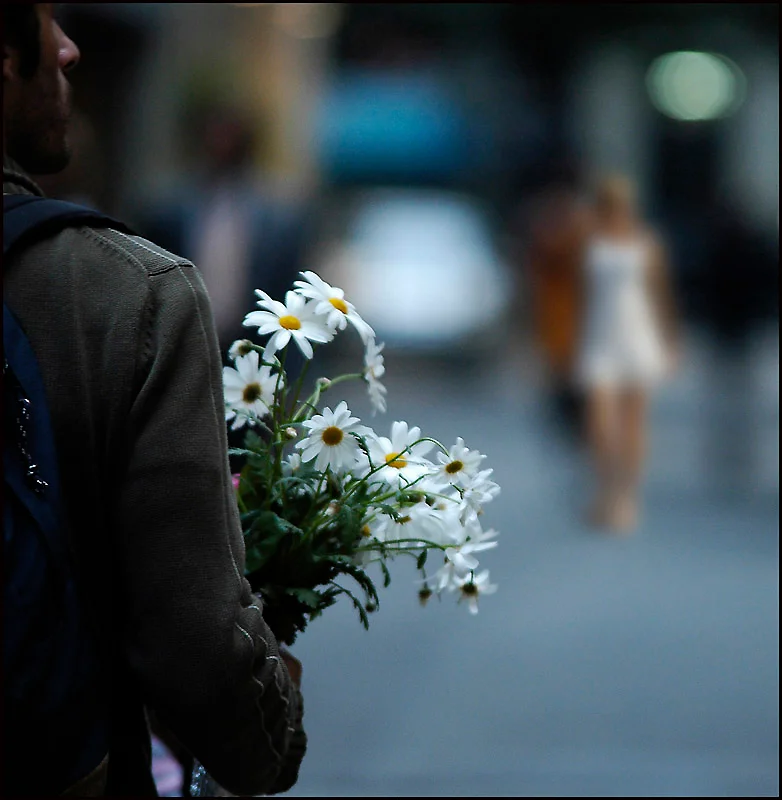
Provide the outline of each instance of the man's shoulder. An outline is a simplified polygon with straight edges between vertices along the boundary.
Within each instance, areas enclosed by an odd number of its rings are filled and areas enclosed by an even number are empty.
[[[143,275],[151,277],[182,269],[194,269],[193,263],[187,259],[162,247],[151,240],[133,233],[128,233],[109,227],[100,227],[86,225],[73,228],[62,233],[64,245],[69,238],[76,247],[76,252],[83,251],[83,255],[88,258],[92,255],[97,255],[99,259],[105,259],[107,254]]]
[[[142,235],[121,231],[107,224],[74,221],[61,227],[57,233],[47,235],[27,248],[36,252],[36,258],[32,260],[44,265],[51,260],[59,265],[64,261],[81,264],[83,269],[88,269],[91,264],[104,269],[108,261],[115,266],[124,266],[139,277],[151,277],[175,270],[195,267],[189,260],[159,245]],[[10,171],[4,164],[4,195],[43,195],[39,188],[23,174]],[[40,258],[43,253],[53,258]]]

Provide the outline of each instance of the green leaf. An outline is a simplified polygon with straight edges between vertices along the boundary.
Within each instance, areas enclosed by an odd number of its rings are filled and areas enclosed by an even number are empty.
[[[286,590],[287,593],[293,596],[301,602],[313,609],[316,609],[320,607],[323,600],[323,595],[320,593],[312,589],[304,588],[291,588]]]
[[[361,587],[369,598],[379,605],[379,600],[376,589],[372,580],[361,568],[347,561],[343,561],[340,567],[341,571],[351,576]]]
[[[302,530],[292,523],[271,511],[260,511],[253,523],[252,528],[263,533],[266,536],[270,537],[288,534],[297,537],[303,536]]]
[[[379,563],[384,576],[383,585],[385,587],[389,587],[391,580],[391,575],[387,565],[384,560],[380,560]]]
[[[367,631],[369,628],[369,620],[366,612],[363,606],[360,601],[351,594],[350,596],[355,608],[358,612],[363,626]]]
[[[251,527],[253,520],[262,512],[258,509],[252,509],[251,511],[240,513],[240,521],[242,525],[243,529],[247,529]]]
[[[398,512],[397,508],[390,505],[384,503],[379,506],[380,510],[387,515],[396,521],[400,516]]]
[[[248,429],[245,435],[244,444],[247,449],[256,453],[266,452],[267,444],[256,432],[251,429]]]
[[[235,447],[231,447],[228,451],[229,455],[244,456],[253,456],[258,455],[253,451],[249,450],[245,448]]]
[[[246,547],[255,547],[261,564],[254,569],[259,570],[268,568],[274,579],[284,582],[289,579],[290,567],[290,555],[302,541],[303,533],[299,528],[271,511],[265,510],[259,512],[248,529],[244,532]]]

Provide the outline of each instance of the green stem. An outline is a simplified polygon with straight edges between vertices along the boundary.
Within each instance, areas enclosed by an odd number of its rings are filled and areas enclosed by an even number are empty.
[[[285,409],[285,399],[287,392],[287,374],[285,370],[285,364],[287,353],[287,346],[282,351],[279,361],[279,368],[275,390],[275,403],[272,413],[274,428],[273,440],[270,445],[275,449],[273,465],[272,480],[277,481],[282,473],[281,466],[283,446],[283,438],[280,433]],[[268,496],[270,505],[271,491]]]
[[[422,544],[424,549],[437,549],[444,552],[448,546],[422,539],[416,538],[406,538],[404,539],[390,540],[356,548],[356,552],[363,552],[380,549],[386,546],[395,544],[410,543],[418,544],[420,546],[411,548],[420,550]]]
[[[284,412],[285,389],[287,389],[287,375],[285,372],[285,362],[287,354],[287,346],[282,351],[281,356],[278,360],[279,362],[277,380],[274,393],[275,401],[273,411],[273,417],[276,427],[279,427],[280,418]],[[284,387],[281,393],[281,383]]]
[[[263,429],[272,437],[274,436],[274,431],[264,422],[259,417],[255,416],[253,419],[253,423]]]
[[[317,411],[317,404],[323,391],[329,390],[332,386],[347,380],[363,379],[363,373],[351,373],[342,375],[330,380],[327,386],[323,386],[320,381],[316,381],[316,386],[313,392],[302,404],[300,408],[296,410],[292,418],[292,422],[298,421],[300,415],[308,409],[312,412]]]
[[[294,397],[291,406],[292,410],[295,409],[299,399],[300,394],[306,374],[311,364],[312,359],[306,359],[303,367],[297,380],[295,390]],[[295,420],[297,414],[293,414],[292,420]]]
[[[348,489],[344,496],[346,498],[356,490],[358,486],[366,481],[366,479],[389,465],[384,463],[372,468],[367,474]],[[412,451],[412,448],[422,442],[428,441],[436,444],[447,453],[447,451],[440,442],[430,437],[422,437],[406,447],[395,456],[395,459],[400,457],[407,453]],[[420,479],[416,479],[411,486]],[[409,488],[407,485],[402,490]],[[422,478],[427,476],[420,476]]]
[[[255,351],[262,357],[265,351],[265,347],[258,345],[247,340],[249,345],[249,349]],[[260,358],[259,361],[260,365],[274,368],[278,366],[278,362],[269,362],[262,359],[264,358]]]
[[[324,480],[327,478],[327,472],[329,468],[325,471],[320,473],[320,475],[317,488],[314,494],[313,501],[299,524],[300,529],[306,533],[307,529],[307,522],[316,507],[323,485]],[[315,526],[316,530],[319,526],[317,519]]]

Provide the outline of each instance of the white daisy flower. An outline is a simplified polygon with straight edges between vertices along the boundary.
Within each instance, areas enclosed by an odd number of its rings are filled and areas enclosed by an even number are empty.
[[[247,423],[253,424],[255,419],[260,419],[268,415],[274,402],[274,394],[277,383],[277,376],[272,375],[270,368],[263,366],[259,367],[259,354],[255,351],[251,351],[245,355],[236,358],[234,367],[223,367],[224,398],[226,407],[226,421],[233,420],[232,429],[235,430]]]
[[[371,506],[366,509],[366,520],[361,529],[362,542],[366,544],[375,541],[383,541],[383,530],[385,526],[385,516],[383,512]]]
[[[386,387],[377,381],[370,381],[368,385],[368,394],[373,410],[373,415],[379,412],[384,414],[387,408],[386,397]]]
[[[253,351],[253,343],[247,339],[241,339],[233,342],[228,351],[228,357],[233,361],[240,357],[244,356]]]
[[[373,561],[373,552],[370,550],[358,550],[353,553],[351,557],[351,562],[362,569],[368,567]]]
[[[300,273],[306,280],[298,280],[293,283],[295,290],[301,295],[315,301],[315,308],[316,312],[325,316],[330,327],[334,330],[344,330],[348,321],[354,326],[365,343],[374,337],[374,331],[359,315],[352,303],[346,300],[342,289],[332,286],[311,271],[305,271]]]
[[[434,507],[441,511],[448,511],[459,506],[461,499],[460,495],[450,484],[446,484],[440,479],[436,465],[430,463],[427,468],[427,473],[416,481],[415,490],[427,496]]]
[[[385,397],[387,390],[379,379],[385,373],[384,358],[381,353],[384,347],[383,343],[377,344],[373,338],[366,343],[363,374],[368,386],[368,393],[373,409],[373,414],[378,412],[385,413],[387,406]]]
[[[262,290],[255,290],[260,299],[257,304],[264,310],[249,312],[242,323],[248,327],[258,327],[258,335],[272,334],[264,350],[264,360],[270,361],[274,353],[286,347],[292,337],[307,360],[313,358],[313,352],[311,342],[324,343],[331,341],[334,334],[327,324],[325,318],[317,313],[313,303],[308,303],[304,297],[292,291],[287,292],[285,303],[274,300]]]
[[[301,455],[298,453],[291,453],[287,458],[282,461],[281,467],[283,476],[289,477],[296,474],[300,469],[302,462]]]
[[[301,460],[306,463],[315,459],[315,470],[324,471],[328,466],[337,473],[349,470],[355,465],[361,452],[357,440],[352,434],[367,435],[372,431],[360,424],[360,419],[351,416],[346,402],[342,400],[333,412],[330,408],[324,408],[322,415],[316,415],[301,424],[309,429],[309,435],[303,440],[296,443],[295,447],[301,450]]]
[[[466,485],[470,479],[478,473],[481,461],[487,457],[477,451],[466,448],[462,438],[458,437],[455,444],[450,448],[448,454],[438,453],[438,460],[440,465],[437,472],[438,477],[449,483],[456,483],[462,486]]]
[[[435,593],[440,594],[444,591],[453,591],[459,588],[461,583],[464,578],[464,574],[459,572],[454,563],[445,558],[442,566],[432,575],[427,579],[427,583]]]
[[[464,523],[471,516],[481,514],[484,505],[500,494],[500,487],[488,477],[493,473],[493,469],[488,469],[479,472],[466,483],[460,505],[460,517]]]
[[[394,486],[403,486],[414,481],[430,472],[433,465],[424,457],[433,447],[431,442],[414,443],[421,438],[420,427],[409,428],[405,421],[395,421],[392,425],[390,438],[374,436],[368,443],[372,462],[375,467],[382,467],[374,474]]]
[[[453,545],[444,551],[445,556],[455,567],[457,572],[464,573],[476,569],[479,563],[474,554],[497,546],[498,542],[492,540],[499,534],[494,530],[483,531],[480,526],[477,517],[473,517],[466,525],[456,532],[458,539]],[[450,530],[452,535],[454,531],[453,526]]]
[[[424,502],[419,502],[407,507],[399,508],[397,519],[385,514],[380,517],[377,524],[372,530],[372,536],[380,542],[390,542],[401,539],[423,540],[440,544],[445,543],[447,536],[446,522],[441,513]],[[404,546],[415,546],[415,542],[406,542]]]
[[[459,587],[461,594],[460,600],[466,600],[471,614],[478,614],[478,599],[480,595],[486,595],[494,593],[497,590],[498,586],[489,582],[489,570],[484,570],[481,574],[469,576],[460,583]]]

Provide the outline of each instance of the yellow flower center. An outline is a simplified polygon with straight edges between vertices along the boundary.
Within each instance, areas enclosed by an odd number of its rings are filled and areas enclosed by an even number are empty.
[[[334,297],[328,299],[332,306],[345,315],[348,313],[348,308],[347,303],[342,299]]]
[[[389,466],[400,470],[407,466],[407,462],[404,457],[400,456],[398,452],[393,452],[395,453],[390,453],[385,456],[386,464]]]
[[[371,531],[368,525],[366,524],[364,525],[363,525],[360,531],[362,537],[368,537],[371,535]]]
[[[261,386],[257,383],[253,383],[246,385],[243,391],[242,398],[245,403],[250,404],[260,399],[262,393]]]
[[[399,518],[398,520],[398,524],[403,525],[408,523],[412,521],[410,516],[409,515],[405,515],[405,516]]]
[[[461,589],[462,593],[466,596],[477,596],[479,593],[478,587],[472,582],[462,585]]]
[[[463,462],[459,460],[454,460],[446,465],[445,470],[446,474],[455,474],[463,470],[464,466]]]
[[[285,315],[279,318],[279,320],[281,327],[287,330],[298,330],[301,328],[301,324],[300,320],[296,317],[291,315]]]
[[[338,426],[330,426],[322,431],[322,441],[328,446],[336,446],[343,440],[344,436],[343,432]]]

